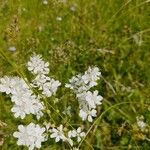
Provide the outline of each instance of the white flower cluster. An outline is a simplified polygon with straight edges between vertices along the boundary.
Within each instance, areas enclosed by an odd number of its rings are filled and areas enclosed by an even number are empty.
[[[62,84],[58,80],[54,80],[54,79],[48,76],[49,72],[49,63],[43,61],[41,55],[37,55],[33,54],[27,64],[28,70],[32,72],[35,77],[31,84],[27,84],[25,80],[21,78],[17,77],[11,77],[5,76],[2,78],[0,78],[0,92],[5,93],[11,97],[11,101],[15,104],[14,105],[11,110],[14,114],[15,117],[21,117],[23,120],[27,114],[32,114],[36,116],[38,120],[43,114],[42,110],[44,109],[44,104],[40,100],[41,96],[35,95],[30,87],[35,88],[41,91],[42,95],[46,97],[50,97],[55,94],[58,88]],[[73,146],[80,142],[82,138],[86,136],[85,132],[82,131],[81,127],[76,128],[78,129],[69,130],[65,128],[61,124],[58,128],[53,126],[49,123],[46,123],[44,128],[42,128],[37,124],[31,122],[28,126],[19,125],[18,128],[19,131],[14,132],[13,136],[19,139],[16,144],[26,146],[31,150],[35,148],[41,148],[41,143],[47,140],[49,133],[51,138],[55,138],[55,142],[63,141],[69,143],[72,149],[78,149]],[[94,92],[88,91],[93,87],[97,85],[97,80],[101,77],[101,73],[97,67],[89,67],[87,71],[83,75],[81,74],[73,77],[69,80],[70,84],[66,84],[66,87],[72,89],[76,95],[79,103],[80,109],[79,115],[83,121],[87,120],[92,123],[93,117],[97,116],[96,106],[102,104],[103,97],[99,95],[97,90],[93,91]],[[68,107],[64,114],[70,114],[70,107]]]
[[[33,54],[35,55],[31,56],[29,62],[27,64],[29,72],[30,71],[34,74],[48,74],[49,73],[49,69],[48,66],[49,68],[49,63],[48,62],[46,63],[42,60],[42,56],[40,55]]]
[[[43,114],[42,111],[44,107],[43,103],[39,100],[40,96],[36,96],[32,91],[33,90],[29,87],[37,88],[40,90],[42,90],[42,94],[46,96],[46,97],[50,97],[51,95],[56,93],[57,89],[61,84],[59,81],[54,80],[54,79],[47,76],[49,72],[49,64],[47,61],[46,63],[42,60],[41,55],[33,55],[30,59],[30,60],[27,65],[28,66],[28,70],[32,72],[36,76],[32,83],[33,84],[27,84],[25,80],[21,78],[17,77],[11,77],[5,76],[2,78],[0,78],[0,92],[4,92],[5,93],[11,97],[11,100],[14,104],[13,108],[10,110],[15,113],[14,114],[15,117],[21,117],[21,119],[24,119],[27,114],[35,114],[38,120]],[[14,137],[18,138],[18,140],[17,144],[26,146],[31,150],[35,149],[34,148],[34,147],[39,148],[41,147],[41,142],[45,141],[46,139],[44,135],[43,134],[45,130],[45,128],[40,128],[40,126],[33,123],[31,123],[27,126],[20,125],[18,126],[19,132],[18,132],[13,133]]]
[[[97,85],[97,80],[100,79],[101,73],[97,67],[92,67],[94,68],[89,67],[87,71],[82,75],[83,74],[79,74],[77,75],[72,77],[69,81],[71,83],[67,84],[66,83],[66,87],[72,89],[76,95],[76,98],[77,96],[79,102],[80,108],[79,116],[81,117],[83,121],[88,120],[90,122],[94,121],[93,120],[93,116],[94,117],[98,116],[95,114],[97,113],[96,108],[97,105],[101,105],[102,103],[103,97],[99,95],[98,96],[98,91],[96,90],[92,93],[89,89]]]
[[[29,87],[24,80],[18,77],[10,77],[6,76],[0,79],[0,92],[5,92],[5,93],[10,95],[11,99],[11,100],[14,104],[13,108],[10,110],[15,113],[14,114],[14,115],[17,119],[17,117],[21,117],[22,120],[27,114],[33,114],[37,116],[37,118],[41,118],[39,117],[43,115],[42,110],[44,109],[43,104],[39,101],[38,97],[34,95],[32,91],[31,91]]]
[[[87,91],[91,88],[97,85],[97,80],[100,79],[101,73],[99,70],[99,68],[95,67],[91,68],[90,66],[87,71],[84,71],[86,72],[82,75],[83,74],[79,74],[75,76],[74,76],[70,79],[69,80],[69,84],[66,84],[66,87],[71,89],[77,94],[82,94],[82,93]]]
[[[42,90],[42,94],[47,97],[51,97],[54,93],[55,94],[58,88],[61,84],[58,80],[54,80],[54,79],[47,76],[47,75],[49,72],[49,64],[47,61],[46,63],[42,60],[41,55],[33,55],[30,59],[28,63],[28,70],[32,72],[35,76],[36,74],[35,80],[34,78],[32,86],[34,87],[38,87],[40,91],[41,90]]]
[[[81,140],[85,135],[84,131],[83,133],[80,126],[76,131],[75,129],[73,130],[68,131],[68,133],[65,133],[64,130],[63,125],[61,125],[57,128],[53,128],[49,130],[51,134],[50,136],[51,138],[55,138],[55,142],[59,142],[60,140],[68,142],[72,147],[73,145],[73,141],[75,141],[71,139],[74,138],[72,139],[77,138],[77,142],[80,142]]]
[[[41,148],[41,142],[43,142],[47,139],[45,139],[45,135],[43,134],[45,130],[45,128],[41,128],[40,126],[33,123],[31,123],[27,126],[19,125],[18,128],[19,132],[14,132],[13,136],[17,138],[18,138],[17,144],[20,145],[26,146],[30,149],[28,150],[32,150],[36,147],[37,148]]]
[[[147,124],[143,121],[144,119],[144,117],[142,116],[138,116],[136,117],[137,123],[137,125],[142,131],[146,128]]]

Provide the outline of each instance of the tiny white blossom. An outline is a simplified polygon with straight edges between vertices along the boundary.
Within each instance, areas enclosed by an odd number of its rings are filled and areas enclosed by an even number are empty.
[[[64,131],[63,130],[63,125],[61,125],[57,128],[53,128],[49,130],[51,134],[50,136],[51,138],[55,138],[55,142],[59,142],[60,140],[68,142],[72,147],[73,145],[73,140],[72,142],[71,138],[67,138],[65,135]]]
[[[146,124],[146,123],[140,120],[138,122],[137,120],[137,124],[141,129],[145,128]]]
[[[47,97],[51,97],[53,94],[54,96],[58,88],[61,84],[58,80],[54,80],[54,79],[42,74],[41,75],[37,75],[35,79],[34,78],[32,86],[35,87],[39,87],[39,90],[42,90],[42,94],[46,96]]]
[[[134,40],[137,45],[140,46],[143,44],[142,35],[143,34],[134,34],[133,37]]]
[[[10,94],[12,90],[12,83],[10,78],[6,76],[0,79],[0,92],[5,92],[6,94]]]
[[[38,74],[32,82],[34,83],[30,85],[34,87],[39,87],[39,90],[42,90],[43,86],[43,84],[44,84],[49,81],[51,80],[51,78],[43,74],[39,74],[39,76]]]
[[[58,88],[61,84],[58,80],[51,79],[51,81],[47,83],[46,82],[43,86],[43,92],[44,90],[47,91],[47,90],[51,91],[52,94],[55,94]],[[49,95],[45,92],[44,91],[45,95],[47,95],[47,96]]]
[[[19,131],[18,132],[14,132],[13,136],[16,138],[18,138],[17,144],[20,145],[26,146],[30,149],[28,150],[32,150],[36,147],[37,148],[41,148],[41,143],[45,141],[45,137],[43,133],[44,133],[45,129],[46,128],[41,128],[40,126],[33,123],[31,123],[27,126],[19,125],[18,128]]]
[[[43,0],[43,4],[46,5],[48,4],[48,1],[47,0]]]
[[[82,137],[86,136],[85,135],[85,132],[82,132],[81,128],[80,126],[77,130],[77,141],[80,142]]]
[[[62,17],[58,16],[56,18],[57,21],[62,21]]]
[[[76,94],[79,94],[89,90],[92,87],[97,85],[97,80],[100,78],[101,74],[101,73],[97,67],[92,67],[94,68],[89,67],[87,71],[84,71],[86,72],[82,75],[83,74],[79,74],[77,75],[72,77],[69,81],[70,82],[66,84],[65,87],[72,89]]]
[[[12,46],[11,47],[10,46],[8,50],[12,52],[16,51],[16,47]]]
[[[97,84],[97,82],[96,81],[100,78],[101,74],[101,72],[100,72],[98,67],[92,67],[94,68],[89,67],[88,69],[82,77],[82,78],[85,83],[85,84],[89,84],[90,87],[96,86]]]
[[[50,129],[51,125],[51,123],[44,122],[43,124],[44,124],[47,131]]]
[[[73,4],[70,8],[71,11],[74,12],[76,11],[76,8]]]
[[[34,74],[48,74],[49,73],[49,69],[48,66],[49,68],[49,64],[47,61],[46,63],[42,60],[41,55],[33,55],[32,57],[31,55],[29,62],[27,64],[28,70],[32,72]]]
[[[61,125],[57,128],[53,128],[50,130],[49,130],[51,134],[50,136],[51,138],[55,138],[55,142],[59,142],[61,140],[66,141],[67,138],[65,137],[63,129],[63,125]]]
[[[102,102],[103,97],[99,95],[98,96],[98,91],[97,90],[93,92],[93,93],[89,91],[86,93],[85,98],[85,99],[88,103],[90,108],[96,108],[96,105],[101,105],[102,104],[101,100]]]
[[[138,127],[142,130],[144,130],[147,125],[143,120],[145,118],[142,116],[139,117],[138,115],[136,118],[137,119],[137,123]]]
[[[55,98],[54,100],[54,104],[58,103],[60,100],[61,99]]]
[[[76,130],[72,130],[68,132],[68,137],[70,138],[78,136],[77,135],[77,134]]]
[[[83,121],[88,120],[90,122],[94,121],[93,120],[92,116],[93,117],[96,117],[97,115],[96,116],[97,111],[94,109],[86,111],[82,109],[81,109],[79,113],[79,115],[82,119]]]
[[[77,137],[77,142],[80,142],[82,137],[86,136],[85,135],[85,132],[82,132],[81,127],[80,127],[76,130],[72,130],[68,132],[68,137],[71,138]]]
[[[70,80],[69,78],[69,83],[68,83],[64,86],[71,89],[77,94],[80,94],[90,89],[91,88],[87,86],[82,79],[82,75],[81,74],[77,74],[79,75],[73,76]]]

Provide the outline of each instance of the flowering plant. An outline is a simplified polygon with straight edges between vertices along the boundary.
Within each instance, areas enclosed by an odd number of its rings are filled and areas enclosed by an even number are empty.
[[[58,89],[61,85],[60,81],[56,80],[48,75],[50,71],[48,62],[44,62],[41,55],[37,55],[33,54],[27,64],[28,71],[29,71],[34,75],[34,79],[29,83],[27,79],[22,78],[14,76],[5,76],[0,79],[0,92],[5,93],[10,96],[12,103],[14,104],[11,110],[14,114],[14,117],[17,118],[24,119],[27,115],[31,114],[36,116],[38,122],[42,116],[44,116],[46,111],[48,111],[43,100],[50,97],[55,96]],[[57,142],[62,141],[67,143],[71,149],[75,149],[75,146],[87,135],[83,130],[82,132],[82,127],[75,128],[70,125],[72,129],[68,129],[61,124],[57,127],[56,125],[51,124],[51,122],[45,121],[41,126],[32,122],[27,125],[18,125],[18,131],[14,132],[13,136],[18,139],[17,144],[20,145],[27,146],[31,150],[35,148],[40,148],[42,143],[52,138]],[[102,104],[103,97],[99,95],[97,90],[93,91],[94,92],[90,91],[91,88],[97,85],[97,81],[101,78],[101,73],[97,67],[89,67],[87,71],[83,74],[79,74],[69,79],[69,83],[65,84],[65,87],[71,89],[75,94],[79,104],[79,115],[83,121],[87,121],[92,122],[97,115],[97,109],[96,111],[97,106]],[[34,91],[38,90],[38,92]]]

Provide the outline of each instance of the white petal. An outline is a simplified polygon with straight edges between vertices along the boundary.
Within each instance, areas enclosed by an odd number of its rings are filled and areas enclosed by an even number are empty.
[[[81,132],[81,128],[80,126],[77,130],[78,134],[79,133]]]
[[[58,135],[55,140],[57,142],[61,141],[60,140],[60,137]]]
[[[93,121],[92,117],[89,115],[88,117],[88,121],[91,122]]]
[[[15,132],[14,131],[13,136],[17,138],[20,137],[20,132]]]
[[[18,127],[19,131],[24,132],[25,132],[25,129],[23,125],[19,125]]]
[[[56,136],[59,134],[56,133],[54,133],[49,136],[52,138],[58,137]]]

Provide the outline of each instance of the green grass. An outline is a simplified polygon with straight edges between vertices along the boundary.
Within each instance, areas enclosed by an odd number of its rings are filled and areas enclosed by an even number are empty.
[[[66,3],[60,3],[56,0],[49,0],[48,5],[44,5],[41,0],[0,0],[0,76],[9,75],[16,75],[30,79],[32,77],[26,69],[26,63],[32,53],[42,54],[44,60],[50,62],[51,76],[61,81],[62,85],[57,93],[57,97],[62,100],[56,104],[53,103],[53,98],[47,101],[60,113],[56,113],[51,107],[49,107],[51,118],[47,115],[38,122],[42,125],[43,120],[54,121],[55,125],[64,124],[69,127],[68,123],[75,127],[78,125],[84,125],[85,130],[90,132],[86,137],[87,142],[83,141],[81,145],[81,150],[122,150],[126,149],[139,150],[146,150],[150,149],[150,127],[146,132],[141,132],[136,126],[136,116],[144,116],[146,123],[150,125],[150,35],[150,1],[140,0],[66,0]],[[98,66],[102,73],[103,77],[96,88],[104,98],[103,104],[99,109],[98,117],[94,120],[94,124],[90,123],[83,123],[79,117],[77,117],[78,111],[78,104],[71,91],[63,87],[68,79],[79,72],[84,72],[90,66]],[[26,148],[16,146],[16,140],[12,135],[19,124],[28,124],[32,121],[37,122],[33,116],[29,116],[22,120],[14,118],[10,110],[12,106],[11,99],[4,94],[0,94],[0,120],[8,125],[7,126],[1,125],[0,136],[0,140],[4,142],[2,146],[2,150],[17,150]],[[63,143],[54,143],[54,140],[49,140],[41,146],[43,150],[57,150],[70,149]],[[72,106],[72,117],[70,118],[61,113],[68,105]],[[16,46],[16,52],[11,52],[7,49],[11,46]],[[142,39],[142,44],[137,43],[132,36]],[[70,10],[70,6],[75,6],[76,10],[74,12]],[[63,21],[57,21],[56,17],[61,16]],[[58,114],[63,115],[62,120]],[[144,136],[148,139],[143,138]]]

